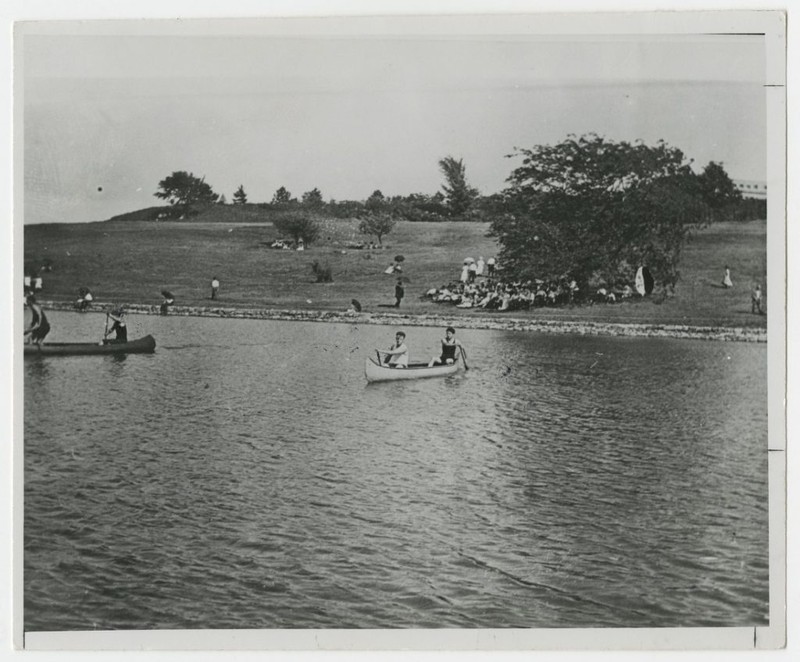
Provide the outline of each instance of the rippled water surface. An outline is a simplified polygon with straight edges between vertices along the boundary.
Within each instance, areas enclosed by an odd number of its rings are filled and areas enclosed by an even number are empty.
[[[154,356],[29,358],[24,361],[25,454],[24,617],[26,630],[177,628],[732,626],[768,623],[766,346],[680,340],[551,336],[515,332],[461,331],[472,369],[447,378],[367,385],[362,371],[365,357],[393,340],[393,327],[134,316],[129,323],[132,338],[152,332],[159,344]],[[100,337],[102,316],[53,313],[52,341]],[[430,357],[442,330],[408,327],[408,342],[416,358]]]

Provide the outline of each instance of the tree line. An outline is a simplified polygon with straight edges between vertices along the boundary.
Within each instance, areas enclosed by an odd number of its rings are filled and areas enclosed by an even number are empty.
[[[320,217],[358,218],[361,233],[375,237],[380,244],[398,220],[421,221],[481,221],[489,224],[489,234],[497,238],[506,275],[518,280],[575,280],[579,287],[600,280],[606,283],[629,282],[639,266],[647,266],[657,280],[673,288],[678,280],[680,253],[692,231],[718,220],[746,220],[765,217],[765,201],[744,201],[721,163],[710,162],[698,173],[682,151],[659,140],[654,146],[638,142],[612,141],[592,133],[580,137],[570,135],[558,144],[515,149],[508,157],[517,161],[501,192],[484,196],[468,183],[464,161],[448,155],[437,162],[444,182],[437,192],[388,197],[377,189],[365,200],[326,201],[318,187],[304,193],[297,199],[283,185],[276,190],[270,201],[257,204],[268,211],[277,230],[309,245],[318,238]],[[191,216],[199,207],[226,202],[204,179],[180,170],[161,181],[155,196],[168,201],[173,215]],[[233,194],[233,205],[251,204],[242,184]]]

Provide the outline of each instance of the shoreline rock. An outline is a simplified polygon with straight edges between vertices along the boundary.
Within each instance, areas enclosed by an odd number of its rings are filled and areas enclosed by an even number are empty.
[[[459,329],[482,329],[561,334],[692,339],[767,343],[767,329],[738,327],[675,325],[651,323],[629,323],[525,319],[503,316],[502,319],[491,317],[462,317],[455,321]],[[384,325],[429,326],[444,327],[453,324],[453,318],[439,315],[416,315],[397,313],[352,313],[328,311],[208,307],[172,306],[169,316],[208,317],[289,321],[304,321]],[[160,315],[159,305],[131,304],[126,306],[128,313]],[[75,311],[72,302],[42,301],[43,306],[52,310]],[[110,303],[95,302],[90,312],[100,312],[111,307]]]

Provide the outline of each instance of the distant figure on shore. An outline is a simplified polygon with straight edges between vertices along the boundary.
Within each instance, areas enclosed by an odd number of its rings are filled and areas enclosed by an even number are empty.
[[[454,327],[447,327],[444,338],[441,341],[441,351],[439,355],[432,358],[429,363],[429,367],[445,364],[449,365],[454,363],[457,360],[456,351],[465,351],[459,340],[455,339],[455,331]]]
[[[33,343],[41,345],[51,328],[48,320],[40,304],[36,302],[35,295],[31,292],[26,297],[26,303],[30,309],[32,314],[32,319],[30,324],[23,334],[26,336],[26,343]]]
[[[108,319],[112,320],[113,322],[112,326],[106,331],[104,338],[104,343],[127,343],[127,329],[125,321],[125,312],[122,308],[118,308],[111,311],[108,315]],[[108,340],[107,336],[112,333],[116,334],[112,340]]]
[[[723,287],[728,288],[734,287],[731,278],[730,269],[726,264],[724,272],[724,276],[722,282]]]
[[[393,307],[399,308],[399,307],[404,296],[404,289],[402,279],[398,279],[395,286],[395,297],[396,301]]]
[[[760,284],[756,284],[751,296],[751,309],[752,313],[756,313],[763,316],[762,301],[762,292],[760,286]]]
[[[375,349],[386,357],[382,362],[387,364],[390,368],[406,368],[408,365],[408,349],[405,343],[406,334],[402,331],[397,331],[395,338],[395,343],[387,350]]]
[[[80,287],[78,293],[79,293],[79,297],[75,304],[79,311],[84,312],[90,307],[93,301],[93,296],[90,291],[88,287]]]
[[[211,286],[211,299],[213,300],[217,298],[218,293],[220,285],[219,281],[216,275],[212,277]]]
[[[493,257],[489,257],[486,263],[487,273],[487,277],[492,278],[494,275],[496,264],[496,259]]]
[[[162,290],[162,296],[164,296],[164,300],[160,307],[160,311],[162,315],[168,314],[169,308],[171,306],[174,304],[174,297],[172,293],[166,290]]]

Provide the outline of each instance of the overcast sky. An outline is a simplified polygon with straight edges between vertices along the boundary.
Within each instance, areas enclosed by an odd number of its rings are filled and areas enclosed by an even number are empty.
[[[24,186],[26,223],[93,221],[162,202],[153,197],[159,181],[175,170],[192,171],[229,199],[241,183],[252,202],[269,201],[277,188],[285,185],[295,197],[317,186],[326,199],[364,199],[377,188],[387,195],[436,192],[442,184],[437,161],[447,155],[465,159],[468,181],[486,195],[500,190],[516,161],[505,157],[515,148],[562,141],[568,134],[594,132],[614,140],[668,141],[700,165],[720,160],[733,178],[766,180],[765,50],[762,36],[587,37],[499,36],[228,36],[156,36],[24,35],[21,70],[24,87]]]

